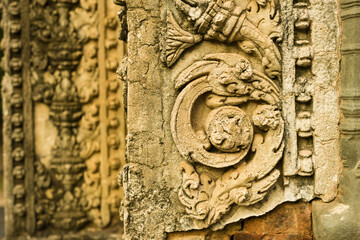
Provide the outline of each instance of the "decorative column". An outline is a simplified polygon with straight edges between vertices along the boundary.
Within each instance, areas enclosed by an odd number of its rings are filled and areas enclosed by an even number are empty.
[[[50,176],[52,176],[53,186],[58,191],[53,191],[53,195],[50,199],[55,206],[54,219],[50,222],[57,227],[65,230],[78,229],[84,225],[87,221],[86,214],[80,205],[79,196],[81,183],[83,180],[83,173],[85,169],[85,164],[79,155],[79,146],[76,138],[77,132],[82,115],[81,107],[79,99],[78,91],[73,81],[72,76],[82,57],[82,47],[83,43],[79,36],[78,32],[69,30],[72,26],[70,23],[70,10],[77,2],[77,0],[52,0],[49,4],[53,6],[53,12],[51,17],[47,17],[41,18],[41,14],[37,16],[37,22],[44,21],[45,23],[42,28],[39,24],[32,25],[38,27],[38,36],[34,35],[37,41],[38,46],[46,47],[47,51],[41,60],[48,62],[50,68],[49,77],[55,79],[52,84],[46,83],[46,80],[39,79],[34,86],[35,93],[34,98],[37,101],[42,101],[50,107],[50,119],[57,130],[57,134],[54,146],[52,148],[52,156],[50,162]],[[42,67],[46,67],[46,63],[35,62],[34,71],[39,74]]]
[[[118,173],[124,162],[125,148],[125,136],[124,105],[122,99],[122,83],[117,77],[116,71],[125,52],[124,43],[117,40],[117,33],[120,29],[112,0],[28,0],[22,1],[2,0],[4,18],[2,24],[5,33],[3,45],[5,54],[3,64],[6,73],[2,84],[4,131],[4,154],[6,186],[6,239],[30,237],[35,239],[70,238],[95,239],[121,239],[122,224],[118,214],[122,198],[122,189],[118,184]]]

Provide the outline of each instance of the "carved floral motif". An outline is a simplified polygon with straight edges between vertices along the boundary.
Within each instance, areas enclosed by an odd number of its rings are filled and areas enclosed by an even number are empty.
[[[176,86],[180,87],[187,85],[180,93],[175,104],[172,115],[172,131],[175,142],[180,152],[187,160],[201,163],[209,167],[220,168],[235,166],[230,170],[225,171],[221,177],[215,178],[209,173],[198,171],[195,166],[185,161],[180,166],[183,176],[183,181],[179,194],[180,201],[186,206],[187,213],[197,219],[204,221],[207,227],[214,223],[230,210],[233,204],[245,206],[255,204],[264,198],[268,190],[277,180],[280,174],[279,170],[274,168],[282,156],[284,144],[283,139],[284,126],[279,107],[279,90],[273,82],[263,74],[252,69],[250,62],[239,55],[235,54],[224,53],[205,56],[203,61],[196,62],[183,71],[177,79]]]
[[[97,235],[103,234],[100,228],[114,229],[118,223],[119,187],[113,184],[122,161],[124,149],[118,135],[122,134],[122,111],[119,99],[121,87],[114,70],[118,64],[118,54],[123,55],[123,45],[115,40],[118,26],[112,0],[32,0],[28,1],[10,0],[2,0],[4,37],[3,41],[4,57],[3,67],[5,72],[2,95],[4,102],[4,143],[5,161],[8,167],[5,171],[6,181],[6,198],[10,200],[6,207],[6,218],[8,222],[6,229],[6,238],[42,237],[47,238],[50,234],[66,235],[86,226],[80,235],[85,235],[90,226],[99,229]],[[107,142],[110,135],[110,142],[118,148],[114,150]],[[104,126],[100,131],[99,124],[100,120]]]
[[[32,5],[33,14],[32,19],[33,36],[32,49],[36,56],[33,60],[33,80],[35,91],[34,99],[48,104],[50,108],[50,118],[52,122],[57,129],[58,134],[52,149],[52,158],[50,162],[50,166],[53,176],[52,182],[53,184],[51,200],[56,207],[52,215],[51,223],[58,228],[67,229],[77,229],[82,227],[87,221],[85,213],[78,201],[80,194],[78,184],[82,179],[85,165],[79,155],[79,145],[76,138],[79,122],[83,114],[81,108],[78,91],[74,82],[75,70],[79,64],[82,57],[82,48],[87,39],[82,36],[80,29],[75,26],[70,22],[71,10],[78,1],[76,0],[53,0],[41,2],[34,1]],[[43,225],[43,221],[39,221],[39,227]],[[61,191],[55,191],[55,187],[61,189]]]
[[[46,193],[37,195],[37,221],[38,229],[45,228],[49,223],[58,228],[75,230],[81,228],[88,222],[94,223],[99,227],[107,227],[110,223],[115,203],[107,195],[111,186],[108,181],[116,177],[100,171],[110,171],[110,159],[113,155],[101,153],[107,151],[107,129],[100,129],[99,125],[100,119],[106,126],[107,116],[103,114],[112,109],[118,114],[119,100],[113,96],[107,100],[102,97],[107,96],[106,87],[108,78],[105,55],[103,60],[101,51],[116,52],[117,42],[102,42],[102,35],[105,39],[108,28],[115,33],[117,23],[113,17],[107,19],[101,18],[101,14],[105,14],[106,3],[95,0],[52,0],[38,1],[34,0],[31,5],[31,14],[32,40],[31,44],[32,56],[32,67],[33,99],[38,102],[42,102],[49,106],[50,112],[49,117],[58,132],[52,151],[49,169],[40,172],[49,172],[51,181],[39,190]],[[112,83],[112,95],[118,94],[119,84]],[[112,120],[113,124],[112,131],[117,132],[119,124]],[[113,58],[111,64],[112,68],[117,66],[117,59]],[[51,211],[46,211],[48,203],[54,206]],[[118,147],[119,142],[114,134],[108,138],[115,138]],[[38,170],[46,167],[39,162]],[[38,178],[44,179],[45,175],[39,173]],[[101,30],[102,22],[107,28]],[[111,81],[117,83],[117,79]]]
[[[280,62],[281,58],[280,53],[274,42],[282,40],[282,32],[279,25],[279,16],[277,13],[277,0],[263,1],[248,1],[247,5],[236,5],[233,0],[225,1],[227,0],[196,1],[190,2],[182,0],[177,0],[176,7],[184,13],[194,24],[194,29],[197,34],[190,33],[181,28],[170,11],[168,13],[167,20],[168,24],[164,49],[164,61],[167,66],[172,66],[186,49],[204,40],[214,40],[228,44],[236,43],[240,49],[249,54],[254,54],[258,56],[262,62],[265,72],[272,78],[280,76],[281,65]],[[255,12],[260,12],[255,19],[248,16]]]
[[[171,126],[174,142],[185,160],[179,165],[183,178],[178,197],[189,215],[199,221],[203,227],[208,227],[219,221],[234,205],[251,206],[263,200],[280,176],[280,171],[275,167],[283,155],[284,143],[284,121],[281,114],[280,89],[271,78],[279,78],[281,68],[281,56],[274,41],[281,41],[281,35],[276,1],[251,1],[246,5],[237,5],[232,1],[196,1],[191,3],[179,0],[175,4],[194,24],[195,35],[181,28],[171,12],[168,12],[164,59],[167,66],[173,65],[184,50],[203,40],[216,40],[225,44],[235,43],[244,53],[256,56],[262,63],[262,68],[256,69],[248,58],[234,53],[219,53],[207,55],[184,69],[176,79],[175,85],[176,89],[182,89],[176,100],[172,113]],[[221,175],[213,173],[212,168],[221,169]],[[258,9],[258,14],[254,13],[254,9]],[[202,168],[202,164],[211,168]]]

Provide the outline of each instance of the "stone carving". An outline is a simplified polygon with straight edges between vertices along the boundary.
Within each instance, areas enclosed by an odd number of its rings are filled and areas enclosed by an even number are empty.
[[[229,224],[266,214],[285,202],[308,201],[318,198],[325,202],[331,201],[336,197],[341,169],[339,151],[339,116],[337,82],[339,78],[339,29],[338,3],[334,0],[326,2],[303,0],[264,1],[258,0],[176,0],[165,1],[144,0],[136,1],[116,1],[126,10],[128,55],[119,74],[126,83],[126,102],[128,131],[127,146],[127,163],[120,179],[125,189],[123,213],[127,239],[164,239],[172,235],[181,239],[202,238],[212,238],[206,234],[197,237],[193,230],[220,230]],[[124,24],[123,11],[119,19]]]
[[[237,165],[230,170],[225,171],[221,177],[215,178],[205,172],[199,172],[188,162],[182,163],[180,167],[183,175],[183,180],[179,195],[180,200],[186,207],[187,213],[209,226],[217,221],[231,209],[232,204],[247,206],[262,200],[271,186],[276,182],[280,174],[279,170],[273,169],[282,156],[284,124],[279,107],[279,88],[265,75],[253,69],[251,63],[240,55],[227,53],[205,56],[203,61],[196,62],[183,71],[179,76],[176,82],[178,88],[188,85],[180,93],[175,104],[172,115],[172,131],[175,142],[181,154],[190,161],[195,161],[210,167],[221,168]]]
[[[23,81],[23,76],[27,74],[29,69],[28,65],[23,56],[26,55],[28,48],[22,44],[23,35],[27,32],[28,27],[25,23],[22,11],[23,7],[21,1],[13,0],[11,1],[2,1],[2,25],[4,36],[2,40],[2,45],[4,56],[2,67],[5,73],[2,81],[3,117],[4,128],[3,143],[5,168],[4,176],[6,180],[6,191],[7,203],[6,205],[7,233],[11,235],[16,234],[19,229],[25,229],[31,232],[33,229],[32,219],[33,221],[33,205],[31,197],[32,191],[32,187],[27,184],[32,179],[33,171],[31,168],[33,159],[31,152],[33,148],[32,144],[28,143],[32,136],[27,130],[31,120],[32,115],[31,108],[28,103],[30,99],[28,82]]]
[[[284,145],[283,139],[284,123],[281,114],[280,90],[271,78],[280,77],[280,54],[274,42],[281,40],[281,31],[276,27],[279,23],[275,1],[250,3],[246,6],[235,5],[233,1],[213,1],[205,2],[197,1],[193,4],[183,1],[177,1],[176,6],[186,14],[190,20],[195,22],[194,27],[199,35],[194,35],[182,29],[170,11],[166,19],[168,23],[165,46],[165,63],[169,66],[173,65],[185,49],[190,47],[203,40],[216,40],[227,44],[236,43],[241,50],[248,54],[255,54],[263,64],[261,71],[256,70],[251,62],[241,55],[229,53],[220,53],[206,56],[201,60],[194,63],[180,73],[175,83],[177,89],[184,88],[180,93],[173,108],[171,125],[174,141],[181,154],[189,161],[193,161],[214,168],[223,168],[233,166],[230,170],[224,170],[221,176],[214,177],[211,172],[196,169],[195,165],[185,161],[179,166],[183,176],[179,197],[189,215],[200,221],[207,227],[219,221],[222,216],[229,212],[234,204],[241,206],[250,206],[262,200],[281,175],[275,167],[282,156]],[[266,19],[274,28],[265,32],[255,26],[248,16],[253,7],[267,9],[267,14],[261,20]]]
[[[164,61],[168,67],[173,65],[183,52],[186,49],[198,43],[203,40],[215,40],[229,44],[236,43],[245,53],[253,53],[259,56],[265,70],[270,77],[274,77],[279,76],[281,67],[280,64],[281,56],[273,40],[280,41],[282,37],[282,32],[278,26],[279,20],[278,9],[276,0],[264,1],[249,1],[248,6],[236,5],[233,0],[226,1],[222,0],[200,1],[195,1],[191,3],[182,0],[176,1],[177,8],[184,12],[190,20],[194,22],[194,28],[198,34],[194,35],[182,29],[174,18],[170,11],[167,18],[168,24],[166,35],[166,41],[164,53]],[[248,18],[248,12],[260,10],[260,8],[265,8],[266,13],[261,15],[261,19],[256,19],[255,22]],[[257,26],[264,24],[265,21],[270,32],[265,32]]]
[[[295,75],[287,78],[283,86],[282,68],[289,75],[289,67],[287,62],[281,65],[282,60],[277,44],[283,40],[280,18],[280,4],[276,1],[249,1],[245,3],[218,0],[189,2],[180,0],[175,2],[175,7],[184,14],[176,18],[182,19],[177,21],[172,11],[167,11],[165,39],[163,44],[162,61],[169,67],[173,66],[185,51],[204,41],[215,41],[237,48],[238,53],[220,52],[204,56],[181,70],[175,80],[175,89],[181,90],[176,99],[171,118],[171,129],[174,142],[183,158],[187,160],[181,163],[182,183],[178,194],[180,201],[185,207],[186,213],[193,218],[196,228],[210,227],[217,229],[224,226],[221,219],[239,219],[234,216],[244,216],[231,210],[254,211],[253,205],[262,202],[277,183],[283,181],[286,199],[311,199],[316,196],[312,190],[314,186],[308,186],[307,190],[295,190],[306,188],[307,184],[299,188],[297,176],[310,177],[314,175],[314,132],[318,131],[313,119],[314,78],[312,70],[313,54],[310,31],[312,22],[309,13],[310,3],[306,1],[291,2],[294,13],[293,26],[293,38],[287,38],[283,45],[285,59],[293,58]],[[179,25],[179,21],[184,20],[183,16],[193,23],[189,30]],[[281,161],[285,147],[284,168],[276,167]],[[291,55],[287,53],[290,45],[295,46]],[[291,140],[285,144],[284,135],[290,136]],[[291,87],[288,82],[292,77],[295,81]],[[274,205],[281,204],[284,200],[279,199]],[[283,170],[284,179],[279,178]],[[282,113],[283,105],[287,110]],[[232,216],[225,217],[230,211]],[[189,62],[184,57],[183,62]],[[278,87],[285,86],[285,90]],[[291,101],[286,99],[292,97]]]
[[[33,70],[33,76],[41,76],[40,70],[46,70],[47,80],[34,78],[35,90],[35,100],[41,100],[48,104],[50,108],[50,118],[57,130],[57,136],[52,151],[52,158],[50,162],[50,167],[54,176],[54,184],[63,191],[52,199],[57,205],[53,217],[56,220],[52,222],[55,226],[64,229],[76,229],[80,228],[87,222],[86,215],[80,204],[73,200],[80,196],[78,192],[80,191],[78,184],[82,181],[85,164],[79,156],[79,146],[76,138],[79,122],[83,114],[81,108],[78,91],[73,79],[74,71],[79,64],[82,57],[82,47],[86,39],[82,39],[78,29],[69,22],[70,10],[77,1],[66,1],[64,2],[55,0],[46,5],[35,1],[32,6],[34,12],[33,21],[33,46],[35,51],[39,56],[34,59]],[[48,52],[40,52],[41,46],[46,46]],[[50,30],[52,25],[57,26]],[[48,65],[51,70],[47,69]]]
[[[295,102],[297,110],[296,115],[296,125],[297,139],[288,145],[297,144],[298,150],[297,156],[294,160],[292,168],[285,168],[285,174],[291,176],[296,174],[302,176],[311,176],[313,173],[312,154],[313,148],[313,135],[314,127],[312,123],[313,82],[312,78],[313,78],[311,70],[312,63],[312,59],[310,35],[310,30],[311,22],[309,16],[309,11],[310,3],[306,1],[301,1],[294,4],[294,13],[295,17],[294,28],[294,43],[297,47],[295,50],[295,56],[296,60],[295,65],[295,87],[296,93]]]
[[[112,183],[117,180],[117,173],[124,160],[124,142],[119,140],[124,134],[122,103],[119,99],[121,84],[115,72],[119,62],[118,54],[123,54],[124,45],[113,40],[119,27],[116,20],[115,13],[111,16],[109,12],[113,11],[112,0],[32,0],[21,4],[17,1],[4,0],[4,13],[5,49],[7,53],[5,57],[6,74],[10,76],[5,80],[7,110],[11,110],[10,118],[5,125],[11,127],[5,148],[10,151],[5,160],[8,164],[7,177],[13,179],[7,183],[8,190],[7,197],[11,195],[13,200],[7,211],[7,216],[10,220],[7,229],[7,237],[14,238],[22,235],[51,237],[54,233],[59,238],[82,228],[81,237],[88,239],[103,237],[111,239],[110,234],[102,232],[102,227],[115,232],[121,229],[117,214],[121,199],[119,186]],[[88,236],[88,229],[99,229],[94,236]]]

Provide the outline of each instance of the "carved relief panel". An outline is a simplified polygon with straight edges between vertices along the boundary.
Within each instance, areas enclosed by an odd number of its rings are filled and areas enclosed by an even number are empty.
[[[236,205],[245,208],[261,203],[280,176],[280,170],[275,167],[283,156],[284,142],[284,122],[281,111],[281,56],[276,43],[280,43],[282,38],[278,3],[273,1],[261,3],[255,1],[242,6],[230,1],[211,1],[204,7],[193,7],[183,0],[175,5],[194,21],[199,34],[192,37],[199,42],[204,40],[221,42],[225,44],[235,44],[242,54],[222,52],[204,56],[202,60],[195,62],[180,73],[174,85],[177,89],[187,86],[180,92],[173,109],[171,127],[175,143],[182,156],[188,160],[181,164],[183,180],[179,194],[180,201],[186,208],[186,212],[200,222],[196,225],[213,226]],[[171,65],[181,54],[178,48],[184,49],[181,36],[185,34],[169,10],[165,52],[167,66]],[[211,167],[205,171],[197,168],[192,162]],[[220,169],[215,176],[211,168]],[[252,60],[245,55],[252,55]],[[197,16],[192,14],[197,11]]]
[[[284,22],[280,21],[286,16],[281,11],[280,3],[274,0],[266,1],[248,1],[246,4],[220,0],[190,3],[186,1],[175,1],[176,8],[184,13],[194,24],[195,35],[181,28],[170,10],[167,14],[167,29],[165,37],[164,60],[167,66],[173,65],[185,49],[203,41],[216,41],[227,45],[234,44],[241,54],[220,51],[203,57],[184,69],[175,80],[175,88],[182,89],[177,98],[172,113],[171,128],[174,141],[179,151],[186,161],[180,164],[183,180],[179,193],[180,202],[186,207],[186,212],[199,222],[198,226],[217,228],[227,222],[226,217],[219,223],[223,216],[231,211],[232,219],[240,219],[257,213],[244,214],[239,210],[234,213],[233,209],[252,209],[255,204],[269,210],[284,201],[301,199],[308,200],[324,194],[323,200],[328,201],[334,198],[334,192],[322,193],[330,190],[320,186],[325,179],[313,179],[314,169],[314,161],[318,157],[313,157],[314,144],[321,139],[321,134],[314,140],[314,130],[322,124],[313,119],[314,78],[312,69],[311,22],[309,14],[311,3],[307,1],[293,2],[293,31],[283,32]],[[291,67],[294,80],[291,84],[284,77],[289,73]],[[295,64],[291,66],[291,62],[284,62],[282,56],[286,58],[291,57]],[[334,174],[333,183],[326,183],[336,187],[338,175]],[[322,161],[326,160],[326,156],[321,156],[322,160],[315,161],[315,167]],[[320,146],[317,151],[323,151],[328,147]],[[316,100],[321,101],[323,97],[320,92]],[[287,52],[285,47],[292,47],[292,52]],[[337,129],[326,134],[338,134]],[[337,116],[332,117],[336,128]],[[274,198],[272,194],[278,199],[272,202],[267,200]],[[201,164],[211,168],[201,169]],[[290,37],[294,39],[292,43],[287,42]],[[285,145],[284,135],[288,137]],[[284,52],[280,53],[281,45]],[[335,101],[337,95],[332,95]],[[296,176],[307,177],[302,179]]]
[[[177,0],[173,1],[145,1],[127,2],[129,56],[122,66],[127,82],[129,138],[128,147],[128,163],[124,170],[125,182],[126,236],[130,239],[136,236],[158,239],[165,238],[164,233],[210,228],[216,230],[224,228],[227,224],[251,217],[265,214],[284,202],[301,200],[306,202],[320,197],[326,203],[336,197],[340,171],[339,142],[339,114],[336,87],[339,71],[338,41],[339,33],[336,1],[325,3],[309,0],[268,1],[252,0],[247,1],[235,0]],[[141,202],[151,206],[157,206],[163,197],[162,208],[141,215],[141,209],[133,207]],[[152,92],[151,96],[139,96],[146,91]],[[151,107],[140,103],[146,99]],[[136,227],[139,222],[144,224],[143,228]],[[162,193],[167,188],[171,195]],[[164,225],[155,230],[155,225]],[[155,198],[151,192],[159,193]],[[142,115],[136,116],[141,108]]]
[[[7,237],[19,237],[25,234],[40,237],[45,237],[67,235],[82,236],[88,239],[103,237],[117,239],[121,237],[122,227],[118,214],[122,198],[122,190],[118,184],[117,175],[124,161],[125,131],[123,103],[121,97],[121,83],[116,74],[116,70],[124,53],[124,43],[118,41],[116,36],[120,27],[112,1],[80,0],[33,0],[23,3],[13,0],[6,1],[2,2],[4,7],[5,56],[4,64],[6,72],[6,76],[3,82],[5,99],[5,128],[10,139],[5,139],[6,185],[7,211]],[[89,231],[95,230],[97,234],[89,235]]]

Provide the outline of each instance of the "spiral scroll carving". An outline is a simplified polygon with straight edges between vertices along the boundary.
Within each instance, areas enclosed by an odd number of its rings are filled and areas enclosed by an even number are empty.
[[[180,168],[183,178],[179,196],[181,202],[186,208],[188,214],[210,226],[216,222],[231,209],[232,204],[244,206],[252,205],[262,200],[278,178],[281,172],[274,167],[282,157],[284,145],[283,137],[284,129],[284,122],[281,115],[279,95],[279,90],[272,80],[262,73],[255,70],[247,59],[237,54],[224,53],[204,56],[203,60],[194,63],[184,70],[177,79],[176,86],[180,88],[186,85],[180,93],[173,108],[171,125],[173,137],[177,147],[184,158],[188,160],[181,163]],[[233,167],[226,171],[219,177],[213,177],[211,173],[195,169],[197,163],[213,168]]]
[[[186,50],[205,41],[215,42],[239,48],[237,53],[223,52],[205,55],[202,59],[195,61],[180,72],[175,82],[175,88],[180,91],[172,111],[171,128],[174,141],[180,153],[186,160],[179,164],[183,179],[179,192],[180,202],[185,206],[187,214],[199,222],[198,227],[205,228],[217,223],[235,204],[241,206],[250,206],[263,200],[280,177],[280,171],[275,167],[282,157],[284,148],[284,121],[281,113],[280,90],[277,85],[281,77],[281,56],[276,44],[282,41],[282,31],[278,12],[279,6],[277,0],[261,1],[252,0],[247,2],[228,0],[212,0],[208,1],[196,0],[191,3],[184,0],[179,0],[175,2],[176,8],[185,15],[188,20],[194,23],[192,31],[185,30],[170,10],[167,14],[167,26],[163,51],[163,61],[168,67],[173,65]]]

